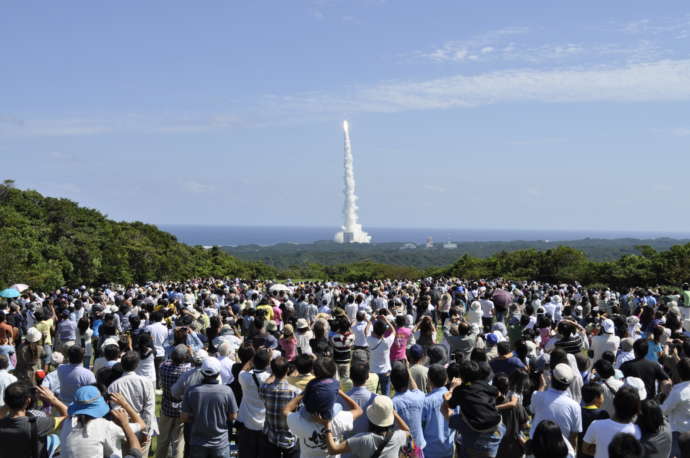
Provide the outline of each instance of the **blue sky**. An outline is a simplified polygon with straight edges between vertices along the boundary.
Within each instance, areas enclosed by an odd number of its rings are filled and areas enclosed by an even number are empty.
[[[141,2],[4,2],[0,9],[0,155],[4,178],[14,178],[18,186],[73,199],[117,219],[164,223],[336,226],[342,222],[342,119],[350,119],[361,221],[364,226],[687,231],[690,221],[687,176],[690,135],[690,7],[687,2],[614,1],[610,2],[496,2],[345,0],[245,2],[229,1],[182,2],[169,0]]]

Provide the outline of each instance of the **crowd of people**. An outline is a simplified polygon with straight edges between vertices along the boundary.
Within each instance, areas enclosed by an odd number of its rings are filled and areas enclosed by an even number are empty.
[[[255,281],[207,279],[139,285],[68,288],[45,292],[23,290],[18,297],[0,302],[0,457],[64,458],[137,457],[177,458],[358,457],[377,458],[532,457],[690,458],[690,287],[618,291],[567,284],[427,278],[415,281],[374,281],[348,284],[324,282],[278,283]]]

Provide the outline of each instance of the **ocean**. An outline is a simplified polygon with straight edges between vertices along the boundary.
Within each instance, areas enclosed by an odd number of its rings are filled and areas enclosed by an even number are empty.
[[[545,240],[551,241],[576,240],[587,238],[603,238],[607,239],[626,238],[690,238],[690,233],[677,233],[646,231],[613,231],[537,230],[460,229],[416,228],[396,228],[368,227],[364,229],[372,236],[372,243],[410,242],[419,244],[425,242],[429,236],[437,243],[452,242],[528,241]],[[335,227],[298,227],[260,226],[218,226],[196,225],[158,225],[159,228],[175,235],[179,241],[192,245],[213,246],[234,246],[254,244],[265,246],[281,243],[290,243],[307,244],[319,241],[332,240],[334,235],[341,228]]]

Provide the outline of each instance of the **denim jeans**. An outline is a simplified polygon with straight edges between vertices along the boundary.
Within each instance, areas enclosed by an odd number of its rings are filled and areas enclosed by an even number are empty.
[[[230,456],[229,448],[227,447],[218,448],[198,446],[190,446],[189,450],[190,450],[189,458],[229,458]]]

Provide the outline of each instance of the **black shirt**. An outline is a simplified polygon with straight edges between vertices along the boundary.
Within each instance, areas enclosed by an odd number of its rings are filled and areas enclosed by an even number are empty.
[[[11,418],[7,417],[0,420],[0,444],[2,444],[2,448],[0,452],[0,457],[13,457],[17,458],[21,457],[32,458],[32,446],[31,435],[30,417],[29,416]],[[36,417],[37,435],[39,439],[38,448],[38,457],[43,458],[47,457],[46,444],[46,438],[52,431],[54,426],[54,422],[53,418],[45,417]]]
[[[620,368],[625,377],[638,377],[644,382],[647,393],[647,398],[651,399],[655,397],[656,393],[655,381],[661,381],[666,380],[669,378],[660,364],[656,363],[645,358],[641,358],[623,363]]]

